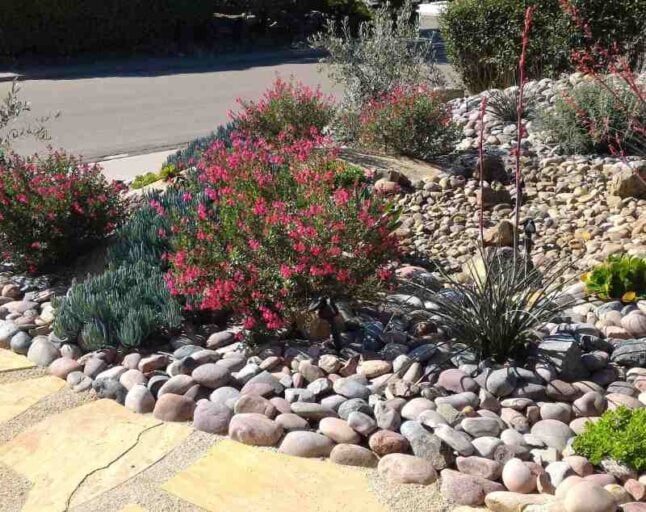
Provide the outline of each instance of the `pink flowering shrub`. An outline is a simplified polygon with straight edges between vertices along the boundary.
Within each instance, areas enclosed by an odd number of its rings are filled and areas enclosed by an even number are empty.
[[[452,121],[450,108],[445,104],[440,94],[430,90],[424,86],[397,86],[387,93],[366,102],[360,111],[358,127],[358,141],[363,146],[382,151],[423,159],[429,159],[452,151],[460,133]]]
[[[313,89],[301,83],[293,80],[285,81],[280,78],[276,78],[272,85],[259,101],[251,101],[237,100],[243,108],[241,112],[229,114],[233,122],[242,135],[262,138],[268,141],[276,141],[280,138],[293,140],[314,137],[320,134],[325,126],[331,121],[334,112],[332,99],[321,92],[320,88]]]
[[[388,206],[381,198],[372,196],[361,184],[354,188],[338,185],[337,177],[344,167],[323,139],[299,140],[277,147],[261,140],[235,139],[230,151],[220,142],[209,149],[198,166],[198,184],[185,193],[184,200],[195,204],[184,215],[171,218],[171,235],[175,251],[167,256],[171,268],[166,279],[173,294],[185,296],[189,309],[229,311],[250,330],[256,333],[265,333],[292,326],[296,313],[304,311],[311,300],[318,296],[355,299],[369,297],[380,291],[392,276],[387,264],[396,256],[396,243],[391,234],[392,218],[387,215]]]
[[[10,152],[0,159],[0,256],[34,272],[48,265],[58,263],[68,256],[75,255],[83,247],[102,238],[112,231],[124,216],[124,205],[118,185],[108,183],[97,165],[82,164],[74,157],[61,153],[52,153],[45,157],[34,156],[26,159]]]

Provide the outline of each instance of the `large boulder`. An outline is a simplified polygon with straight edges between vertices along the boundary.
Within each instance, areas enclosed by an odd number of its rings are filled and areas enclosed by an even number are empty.
[[[609,194],[624,198],[632,197],[639,199],[646,199],[646,162],[639,162],[641,164],[629,167],[624,164],[617,164],[615,174],[609,187]]]

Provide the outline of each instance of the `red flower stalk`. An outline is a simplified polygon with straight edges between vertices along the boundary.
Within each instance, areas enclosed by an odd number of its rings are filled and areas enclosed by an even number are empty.
[[[479,117],[480,121],[479,140],[479,174],[480,172],[479,181],[480,194],[479,215],[479,226],[481,247],[484,247],[484,187],[483,183],[484,179],[484,140],[485,124],[484,117],[487,105],[487,97],[483,95],[480,105]]]

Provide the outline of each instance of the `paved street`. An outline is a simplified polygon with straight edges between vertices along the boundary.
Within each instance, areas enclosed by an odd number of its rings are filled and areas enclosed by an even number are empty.
[[[319,74],[316,59],[310,56],[279,56],[244,60],[240,62],[220,63],[174,61],[170,63],[139,63],[111,70],[108,66],[68,71],[70,75],[30,80],[28,73],[22,85],[22,98],[32,102],[34,116],[41,116],[53,111],[61,111],[61,117],[51,123],[52,146],[65,148],[68,152],[81,153],[86,160],[99,160],[111,155],[149,153],[175,148],[198,136],[207,134],[227,119],[227,112],[236,106],[236,97],[256,98],[264,91],[277,74],[283,77],[293,76],[310,85],[320,84],[327,93],[335,90],[325,75]],[[46,146],[29,140],[16,145],[19,152],[33,152]],[[9,90],[10,82],[0,83],[0,98]]]

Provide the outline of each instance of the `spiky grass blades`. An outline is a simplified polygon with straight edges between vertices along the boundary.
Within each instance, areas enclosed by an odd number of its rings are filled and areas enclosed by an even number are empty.
[[[560,283],[568,266],[561,265],[551,268],[542,273],[519,257],[497,250],[491,250],[481,255],[481,264],[467,267],[468,279],[464,282],[458,281],[455,277],[442,274],[449,289],[441,290],[432,297],[435,320],[444,327],[455,341],[467,345],[481,359],[492,358],[500,362],[508,359],[522,356],[529,343],[537,338],[537,329],[543,324],[552,320],[573,304],[573,299],[562,296]]]
[[[510,124],[514,124],[517,122],[518,110],[519,88],[516,87],[504,90],[494,90],[489,93],[487,100],[487,112],[491,114],[497,120]],[[537,105],[537,100],[536,95],[526,90],[524,91],[523,104],[523,118],[529,120],[533,119],[536,113]]]

